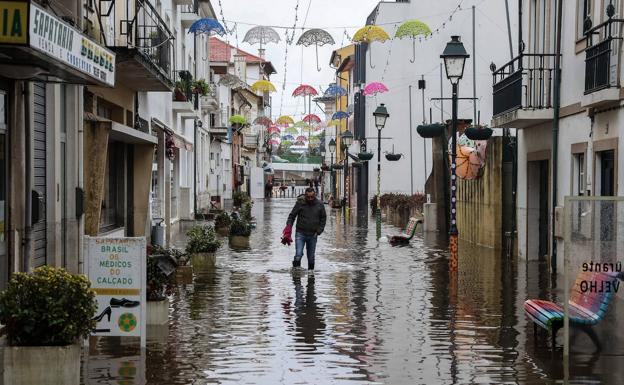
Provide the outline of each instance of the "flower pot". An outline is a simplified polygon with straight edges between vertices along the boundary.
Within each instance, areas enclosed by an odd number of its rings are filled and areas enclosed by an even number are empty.
[[[242,236],[234,235],[229,237],[229,243],[231,247],[236,248],[248,248],[250,245],[249,238],[251,237],[247,236]]]
[[[192,265],[195,271],[200,270],[213,269],[216,265],[216,256],[214,252],[212,253],[193,253],[191,257]]]
[[[489,139],[492,135],[493,134],[493,130],[491,128],[487,127],[481,128],[473,126],[467,128],[464,133],[469,139],[474,140],[485,140]]]
[[[46,384],[55,385],[76,385],[80,384],[81,350],[80,343],[64,346],[7,346],[5,336],[1,341],[3,352],[3,377],[0,382],[5,384],[18,385]]]
[[[385,156],[388,161],[397,161],[401,159],[402,155],[403,154],[389,154],[391,153],[385,155]]]
[[[169,311],[169,301],[166,297],[165,299],[157,301],[147,301],[147,325],[162,325],[168,323]]]
[[[193,284],[193,266],[178,266],[175,271],[173,278],[174,283],[179,284]]]
[[[179,89],[175,89],[174,93],[175,101],[179,101],[183,102],[187,101],[187,98],[185,94]]]
[[[225,226],[227,227],[222,227],[216,228],[216,231],[219,235],[224,236],[228,236],[229,234],[229,226]]]
[[[372,153],[365,152],[361,152],[358,154],[358,158],[362,161],[369,161],[373,158],[374,154]]]
[[[418,134],[423,138],[433,138],[437,137],[442,136],[444,132],[445,126],[441,124],[429,124],[427,125],[418,125],[417,130]]]

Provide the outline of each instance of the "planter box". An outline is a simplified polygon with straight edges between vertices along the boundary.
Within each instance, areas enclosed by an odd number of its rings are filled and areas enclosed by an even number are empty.
[[[229,234],[229,226],[225,227],[217,228],[216,229],[217,234],[224,236],[228,236]]]
[[[3,364],[2,383],[14,385],[31,385],[35,384],[56,385],[76,385],[80,384],[81,348],[79,343],[67,346],[46,346],[36,347],[6,346],[6,339],[2,337],[2,360]]]
[[[169,315],[169,299],[165,299],[160,301],[147,301],[147,325],[162,325],[168,323]]]
[[[178,266],[175,271],[173,278],[174,283],[179,284],[193,284],[193,266]]]
[[[238,248],[248,248],[250,245],[248,236],[230,236],[229,239],[229,244],[231,247]]]
[[[215,253],[194,253],[191,257],[191,262],[194,270],[202,270],[211,269],[216,266],[216,257]]]

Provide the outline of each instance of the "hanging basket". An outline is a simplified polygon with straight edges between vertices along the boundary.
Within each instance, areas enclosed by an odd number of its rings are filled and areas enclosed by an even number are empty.
[[[442,136],[445,130],[445,126],[441,124],[431,124],[427,125],[418,125],[417,130],[418,134],[423,138],[433,138]]]
[[[403,154],[397,154],[389,153],[385,155],[385,156],[388,161],[398,161],[401,159],[402,155]]]
[[[464,133],[469,139],[474,140],[487,140],[492,136],[493,132],[492,128],[486,127],[480,127],[472,126],[468,128],[467,128]]]
[[[341,164],[334,164],[330,167],[334,170],[341,170],[343,169],[343,165]]]
[[[371,160],[372,159],[374,155],[373,153],[365,152],[361,152],[358,154],[358,158],[362,161],[366,162]]]
[[[324,171],[329,171],[330,169],[330,167],[328,165],[324,164],[321,166],[321,170]]]

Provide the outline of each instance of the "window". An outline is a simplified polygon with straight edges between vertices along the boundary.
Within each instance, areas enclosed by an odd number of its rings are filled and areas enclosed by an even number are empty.
[[[125,157],[124,144],[117,142],[109,142],[107,156],[107,166],[105,174],[104,189],[104,193],[102,201],[102,207],[100,219],[100,231],[104,232],[112,230],[116,228],[123,227],[125,218],[124,211],[125,204],[124,200],[125,180],[124,166],[125,162]]]
[[[585,33],[586,29],[585,20],[589,18],[591,20],[592,10],[592,4],[593,0],[577,0],[577,41],[585,37]]]
[[[586,188],[585,163],[585,153],[577,153],[573,155],[573,171],[572,178],[573,176],[572,195],[575,196],[581,196],[585,195]]]

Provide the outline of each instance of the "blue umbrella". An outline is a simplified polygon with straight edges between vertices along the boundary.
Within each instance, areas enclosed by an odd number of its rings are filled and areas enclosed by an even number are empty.
[[[211,18],[203,18],[194,22],[189,29],[189,33],[203,33],[210,34],[214,33],[222,36],[226,34],[226,32],[222,25],[215,19]]]
[[[347,90],[335,84],[331,84],[324,93],[324,96],[344,96],[348,94]]]
[[[338,111],[332,115],[332,120],[347,119],[349,116],[350,115],[346,112],[342,111]]]

